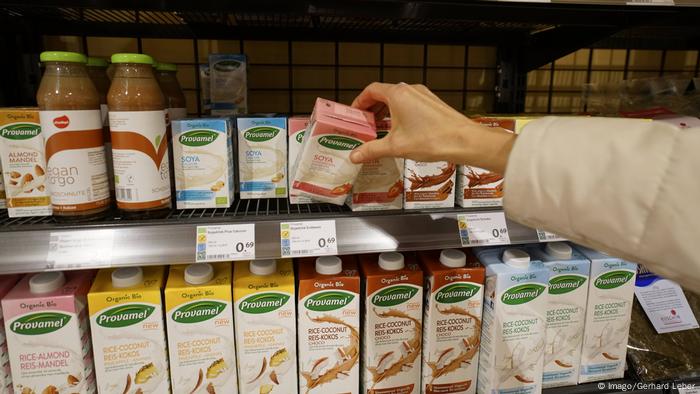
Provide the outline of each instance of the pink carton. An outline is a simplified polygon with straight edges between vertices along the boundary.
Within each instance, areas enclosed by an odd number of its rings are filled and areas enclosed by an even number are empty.
[[[93,276],[93,271],[76,271],[74,272],[50,272],[26,275],[2,300],[2,306],[14,391],[20,393],[72,393],[91,394],[96,392],[90,337],[89,321],[86,298]]]
[[[12,393],[12,383],[5,331],[3,321],[2,311],[0,308],[0,393]],[[15,286],[21,275],[7,275],[5,276],[0,276],[0,300]]]
[[[353,163],[349,159],[351,151],[362,144],[377,137],[374,117],[372,113],[320,98],[317,99],[302,142],[301,153],[295,163],[293,174],[292,193],[310,198],[317,201],[343,205],[362,166]]]
[[[313,200],[307,197],[299,196],[293,193],[292,186],[294,175],[293,171],[295,163],[301,151],[303,139],[304,135],[309,123],[309,116],[296,116],[288,119],[288,178],[289,182],[288,189],[290,191],[289,198],[291,204],[302,204],[313,203]]]

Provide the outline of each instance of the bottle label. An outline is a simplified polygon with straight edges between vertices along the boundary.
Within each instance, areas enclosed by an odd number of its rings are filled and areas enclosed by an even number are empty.
[[[54,212],[80,212],[96,209],[109,204],[109,190],[105,152],[103,144],[102,125],[100,110],[74,110],[40,111],[41,126],[44,133],[47,164],[46,179]]]
[[[109,111],[109,120],[111,132],[117,206],[121,209],[133,210],[157,208],[170,204],[170,184],[169,173],[168,144],[166,136],[166,118],[164,109],[156,111]]]

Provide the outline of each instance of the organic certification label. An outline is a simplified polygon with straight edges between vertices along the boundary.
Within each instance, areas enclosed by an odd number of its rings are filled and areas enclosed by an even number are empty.
[[[76,268],[89,264],[96,267],[101,266],[109,266],[112,261],[112,257],[114,234],[114,230],[108,229],[101,229],[99,230],[65,231],[59,232],[52,232],[49,237],[49,250],[47,256],[47,263],[52,268],[59,268],[63,269]]]
[[[562,241],[566,241],[566,239],[559,236],[557,234],[546,231],[544,230],[538,229],[536,230],[539,242],[545,242]]]
[[[316,221],[284,222],[280,224],[281,254],[282,257],[296,257],[311,256],[334,255],[338,254],[337,247],[337,241],[335,221],[332,220]]]
[[[458,215],[458,224],[462,247],[510,244],[510,240],[507,227],[505,216],[504,212],[482,212],[480,213],[470,213]]]
[[[237,225],[215,225],[197,226],[196,241],[196,263],[241,260],[255,259],[255,224],[239,224]]]

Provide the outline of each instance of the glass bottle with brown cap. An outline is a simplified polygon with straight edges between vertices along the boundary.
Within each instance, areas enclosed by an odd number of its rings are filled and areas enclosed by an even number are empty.
[[[170,121],[184,118],[187,116],[186,99],[176,76],[177,70],[176,65],[168,63],[162,63],[158,62],[156,66],[156,76],[166,100],[166,108],[167,106]]]
[[[125,216],[141,218],[148,217],[160,217],[166,215],[171,208],[168,150],[168,143],[166,133],[165,100],[153,72],[153,60],[149,55],[124,53],[112,55],[111,61],[115,66],[115,73],[107,96],[113,155],[117,206]]]
[[[109,180],[110,194],[111,198],[114,199],[114,179],[112,170],[113,166],[112,157],[110,132],[109,128],[108,115],[107,94],[111,83],[107,75],[106,71],[109,64],[106,59],[97,57],[88,57],[87,62],[88,75],[96,88],[100,99],[100,108],[103,125],[103,136]]]
[[[53,215],[60,219],[71,220],[79,220],[92,219],[104,216],[110,208],[110,201],[105,150],[103,141],[99,94],[90,79],[86,67],[87,58],[80,53],[54,51],[41,53],[40,59],[46,67],[37,94],[37,100],[40,110],[40,119],[45,141],[45,148],[47,161],[46,178],[53,208]]]

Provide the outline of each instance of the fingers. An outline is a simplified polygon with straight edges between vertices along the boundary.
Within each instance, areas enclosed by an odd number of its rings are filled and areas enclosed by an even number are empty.
[[[374,82],[366,87],[355,99],[352,104],[353,107],[365,110],[369,109],[374,106],[381,103],[388,104],[388,98],[391,88],[395,85],[384,83]]]
[[[353,163],[358,164],[386,157],[391,156],[391,144],[389,138],[386,137],[382,139],[370,141],[365,143],[354,149],[351,153],[350,158]]]

